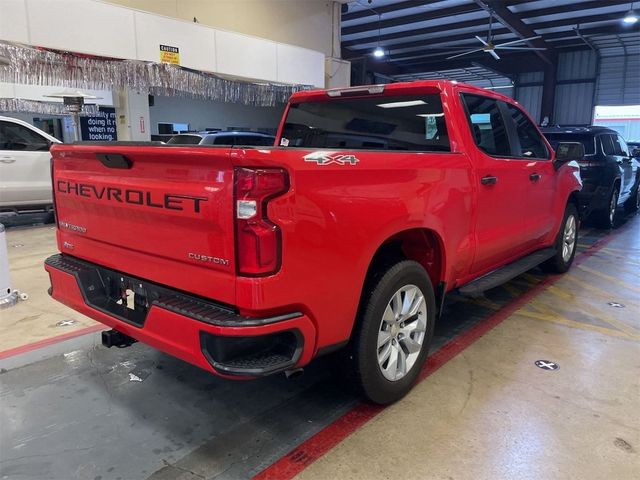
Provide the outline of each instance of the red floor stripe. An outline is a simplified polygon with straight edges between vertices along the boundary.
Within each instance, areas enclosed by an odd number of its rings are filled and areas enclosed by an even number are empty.
[[[253,480],[287,480],[291,479],[385,409],[385,407],[378,406],[363,402],[359,404],[271,465],[253,477]],[[548,275],[542,281],[486,319],[475,325],[465,332],[451,340],[429,357],[427,363],[420,373],[419,382],[431,375],[450,360],[463,351],[543,291],[562,277],[561,275]],[[579,264],[605,246],[627,228],[622,228],[613,232],[609,236],[597,241],[586,250],[576,256],[574,264]]]
[[[98,324],[76,330],[57,336],[48,338],[35,342],[6,350],[0,352],[0,360],[17,355],[25,353],[54,344],[70,339],[103,330],[107,328],[105,325],[99,324]]]

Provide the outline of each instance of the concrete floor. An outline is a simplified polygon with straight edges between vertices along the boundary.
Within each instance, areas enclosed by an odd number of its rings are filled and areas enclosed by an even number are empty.
[[[419,384],[406,399],[386,409],[301,472],[298,478],[517,479],[640,479],[640,221],[637,216],[620,227],[606,246],[580,258],[578,266],[543,289],[537,286],[546,278],[536,269],[476,300],[453,296],[447,302],[444,320],[437,326],[433,352],[465,336],[468,331],[489,321],[524,295],[541,290],[506,319]],[[143,345],[108,350],[96,345],[97,334],[80,336],[73,343],[41,348],[38,362],[25,353],[0,361],[7,370],[0,375],[0,477],[8,479],[178,480],[251,478],[359,404],[359,400],[334,381],[326,358],[312,365],[301,378],[291,381],[278,376],[251,382],[227,382]],[[91,321],[46,297],[47,279],[40,262],[54,250],[53,231],[46,227],[9,231],[9,250],[15,287],[30,293],[30,300],[0,314],[0,356],[7,349],[91,325]],[[606,235],[605,231],[583,230],[579,247],[582,252]],[[539,359],[556,361],[561,369],[547,372],[533,365]],[[75,320],[71,325],[55,326],[61,320]],[[624,308],[611,307],[608,302],[624,304]]]

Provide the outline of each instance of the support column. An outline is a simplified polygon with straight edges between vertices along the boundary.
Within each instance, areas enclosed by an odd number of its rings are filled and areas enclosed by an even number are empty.
[[[139,92],[129,89],[114,91],[114,103],[116,107],[116,114],[117,132],[118,140],[127,141],[150,141],[150,114],[147,91]]]
[[[332,31],[331,56],[325,57],[325,88],[332,88],[347,87],[351,85],[351,65],[349,61],[341,60],[341,16],[343,4],[335,1],[330,2],[332,24],[331,22]]]
[[[555,95],[557,80],[557,55],[553,55],[551,63],[545,63],[544,70],[543,92],[542,93],[541,108],[540,121],[544,122],[547,118],[549,126],[554,123],[554,109]]]

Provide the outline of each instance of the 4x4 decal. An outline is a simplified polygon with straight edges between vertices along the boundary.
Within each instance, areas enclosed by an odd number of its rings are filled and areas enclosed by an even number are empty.
[[[338,152],[324,151],[325,152],[320,151],[318,152],[314,152],[304,156],[305,162],[315,162],[319,165],[329,165],[334,163],[340,165],[356,165],[359,161],[353,154],[339,154]]]

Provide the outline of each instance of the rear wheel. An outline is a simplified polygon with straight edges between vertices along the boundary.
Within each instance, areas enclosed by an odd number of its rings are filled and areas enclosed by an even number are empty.
[[[429,278],[423,267],[415,261],[403,260],[388,268],[374,285],[371,285],[365,295],[352,341],[346,355],[351,379],[354,384],[367,399],[377,404],[389,404],[403,397],[413,386],[426,359],[433,334],[435,318],[435,295]]]
[[[595,217],[596,225],[601,228],[610,229],[614,227],[616,214],[617,206],[619,195],[619,187],[615,184],[609,198],[608,207],[595,213]]]
[[[562,224],[558,233],[555,244],[556,254],[541,265],[544,270],[553,273],[563,273],[569,270],[575,256],[577,244],[579,223],[578,218],[578,212],[576,206],[570,202],[566,208]]]

